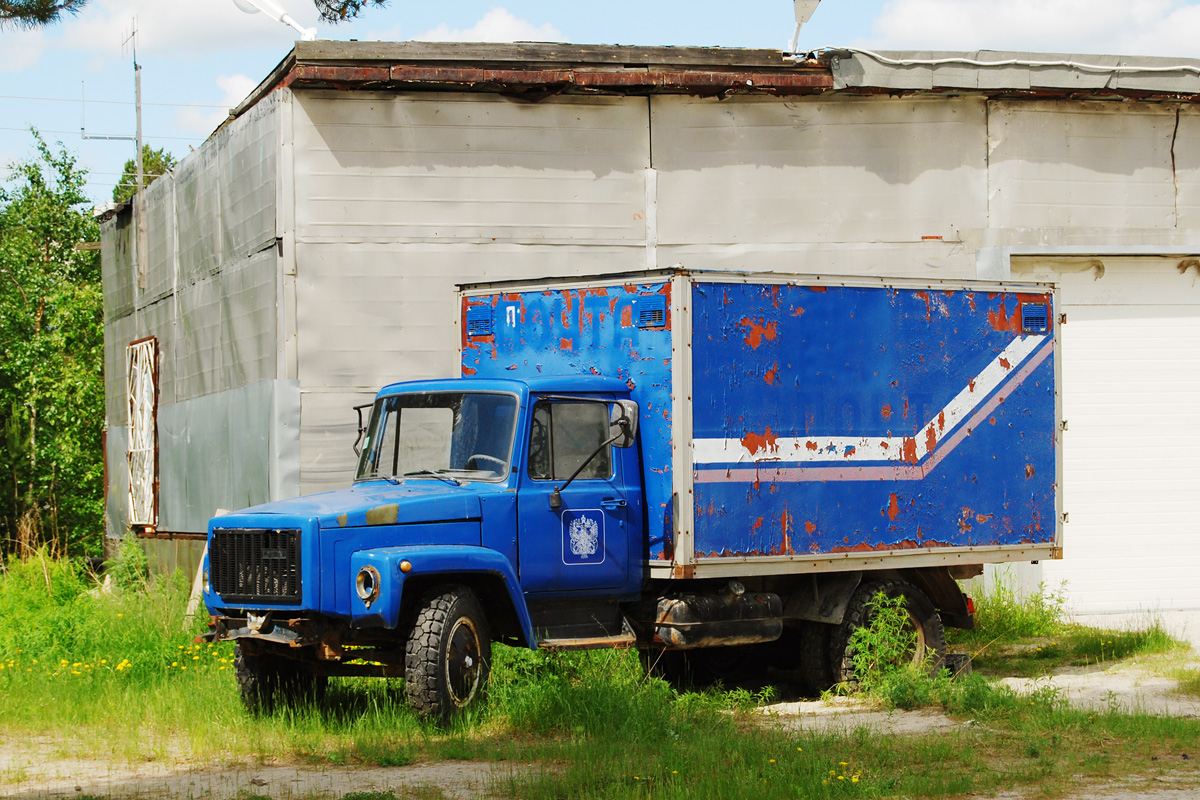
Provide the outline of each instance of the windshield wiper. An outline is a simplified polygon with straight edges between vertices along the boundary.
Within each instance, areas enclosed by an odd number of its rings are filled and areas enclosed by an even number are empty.
[[[423,469],[404,473],[404,477],[415,476],[430,476],[457,486],[463,485],[461,481],[453,477],[446,474],[444,470],[436,470]]]

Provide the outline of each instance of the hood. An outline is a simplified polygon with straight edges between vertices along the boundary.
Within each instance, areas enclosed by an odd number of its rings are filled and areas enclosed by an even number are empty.
[[[361,483],[350,488],[269,503],[241,510],[220,519],[220,526],[249,527],[255,526],[242,517],[268,515],[280,517],[271,524],[281,527],[316,517],[321,528],[358,527],[377,525],[426,523],[476,519],[481,518],[480,485],[468,483],[458,487],[436,479],[411,479],[395,484],[382,480]],[[490,484],[482,490],[495,490]]]

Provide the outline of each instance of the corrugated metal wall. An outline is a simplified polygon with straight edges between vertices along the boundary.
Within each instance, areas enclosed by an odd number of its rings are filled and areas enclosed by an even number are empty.
[[[649,119],[647,98],[555,98],[536,104],[518,103],[491,95],[298,92],[295,96],[296,297],[298,372],[302,393],[302,488],[305,492],[348,485],[353,473],[354,404],[368,402],[380,385],[397,380],[449,376],[457,373],[456,283],[484,280],[636,270],[646,266],[646,170],[649,165]]]
[[[278,380],[278,339],[277,164],[280,148],[277,98],[272,96],[218,133],[171,172],[154,181],[143,194],[143,276],[138,274],[134,215],[128,209],[103,225],[109,484],[107,531],[114,536],[127,528],[125,350],[129,342],[153,335],[158,341],[159,529],[199,533],[217,508],[233,508],[272,499],[271,486],[288,467],[268,463],[274,431],[284,424],[278,409],[298,405],[298,385]],[[297,492],[298,476],[292,477],[288,494]],[[296,473],[296,452],[292,452],[291,470]]]

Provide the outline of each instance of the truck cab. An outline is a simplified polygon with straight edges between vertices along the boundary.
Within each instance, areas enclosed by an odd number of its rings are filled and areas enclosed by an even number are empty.
[[[356,477],[349,489],[263,505],[211,520],[204,598],[215,619],[211,639],[238,641],[238,678],[248,706],[265,707],[297,694],[318,692],[326,676],[341,674],[405,675],[411,701],[421,711],[443,716],[472,701],[486,679],[492,639],[525,646],[611,646],[635,641],[620,606],[639,600],[646,557],[636,409],[625,384],[609,377],[584,376],[519,380],[443,380],[393,384],[379,391],[363,433]]]

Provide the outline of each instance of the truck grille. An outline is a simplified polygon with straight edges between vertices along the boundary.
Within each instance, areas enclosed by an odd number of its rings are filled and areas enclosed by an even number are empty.
[[[210,579],[213,591],[227,601],[240,603],[297,604],[301,601],[301,536],[299,530],[220,529],[214,530],[209,547],[209,563]]]

